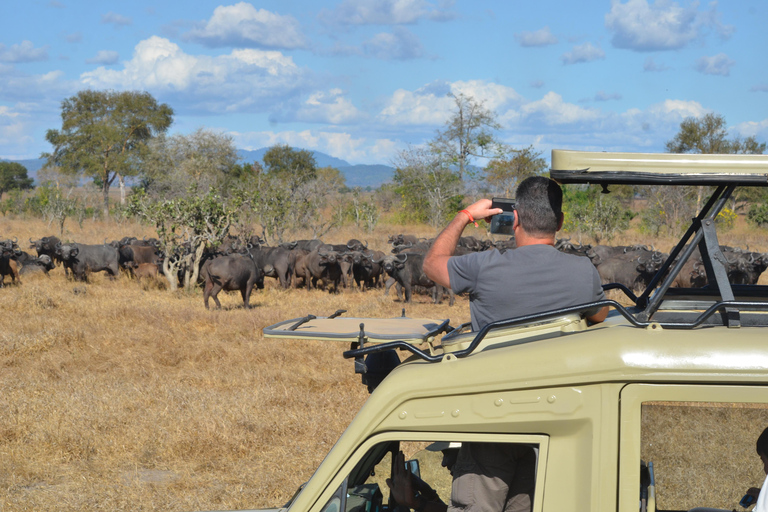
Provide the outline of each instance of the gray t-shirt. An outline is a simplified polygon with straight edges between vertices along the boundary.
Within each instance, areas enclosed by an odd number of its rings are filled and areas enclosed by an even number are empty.
[[[605,299],[599,274],[588,258],[564,253],[549,245],[538,244],[521,247],[501,253],[497,250],[484,251],[449,258],[448,265],[451,287],[455,294],[469,292],[472,327],[476,332],[487,323]]]

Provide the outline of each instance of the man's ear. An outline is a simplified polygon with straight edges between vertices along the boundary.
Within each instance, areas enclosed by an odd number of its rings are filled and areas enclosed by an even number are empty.
[[[564,214],[562,211],[559,215],[557,231],[560,231],[562,228],[564,221]]]

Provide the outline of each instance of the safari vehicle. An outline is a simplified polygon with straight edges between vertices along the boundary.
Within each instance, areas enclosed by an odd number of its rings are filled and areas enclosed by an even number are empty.
[[[436,489],[445,503],[450,499],[450,478],[426,448],[435,441],[453,442],[520,443],[536,447],[535,487],[532,512],[689,510],[701,506],[733,509],[748,486],[759,486],[763,477],[753,443],[768,423],[768,288],[729,284],[713,221],[736,187],[768,187],[768,156],[602,153],[553,150],[551,177],[563,184],[595,184],[607,190],[617,184],[709,186],[712,194],[654,279],[639,296],[619,285],[627,301],[604,301],[497,322],[474,333],[451,327],[448,320],[344,318],[339,312],[326,318],[309,317],[282,322],[264,329],[265,336],[351,341],[352,346],[343,356],[354,360],[356,369],[375,390],[308,482],[285,507],[293,512],[386,512],[396,509],[385,480],[390,475],[395,454],[400,450],[419,461],[420,476]],[[670,285],[696,246],[703,257],[710,285],[700,289],[676,289]],[[607,321],[589,327],[581,314],[598,305],[612,306]],[[394,350],[407,357],[377,384],[380,361],[391,359]]]

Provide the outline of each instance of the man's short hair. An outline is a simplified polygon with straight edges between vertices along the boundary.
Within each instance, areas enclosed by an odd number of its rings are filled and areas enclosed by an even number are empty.
[[[756,450],[759,455],[768,457],[768,428],[766,428],[759,437],[756,444]]]
[[[562,209],[562,190],[556,182],[548,178],[540,176],[526,178],[518,187],[516,194],[516,208],[518,212],[520,225],[530,234],[536,236],[553,236],[557,231]]]

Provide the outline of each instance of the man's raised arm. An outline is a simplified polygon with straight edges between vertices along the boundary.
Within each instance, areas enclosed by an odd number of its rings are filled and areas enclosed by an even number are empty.
[[[482,199],[459,212],[444,230],[438,236],[432,245],[424,260],[423,269],[426,274],[433,282],[450,289],[450,279],[448,271],[448,260],[453,254],[464,229],[468,224],[477,220],[486,219],[503,211],[499,208],[491,208],[493,202],[489,199]]]

